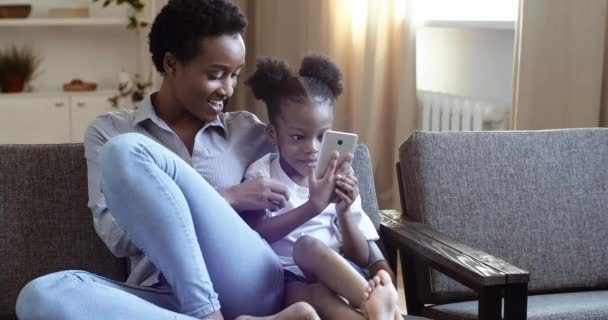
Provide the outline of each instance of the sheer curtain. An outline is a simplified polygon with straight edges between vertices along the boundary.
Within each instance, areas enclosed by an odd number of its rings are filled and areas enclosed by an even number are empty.
[[[606,17],[605,38],[603,70],[603,80],[601,101],[600,114],[600,126],[604,127],[608,127],[608,5],[606,8]]]
[[[413,0],[387,0],[383,1],[367,0],[241,0],[235,2],[245,11],[250,23],[246,39],[248,51],[246,76],[253,70],[256,57],[267,55],[285,59],[296,69],[302,57],[307,53],[313,51],[325,53],[335,60],[344,74],[345,91],[338,101],[335,112],[335,129],[357,132],[360,141],[369,147],[373,162],[376,188],[381,208],[398,208],[399,201],[394,169],[399,145],[416,127],[417,120],[415,58],[415,36],[413,24]],[[231,105],[231,109],[245,109],[256,113],[265,119],[265,112],[261,104],[255,102],[248,89],[241,83]]]

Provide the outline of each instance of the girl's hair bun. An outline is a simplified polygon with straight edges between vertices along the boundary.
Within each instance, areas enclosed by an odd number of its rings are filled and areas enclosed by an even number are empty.
[[[334,96],[337,97],[343,92],[342,75],[336,64],[327,57],[319,54],[311,54],[304,57],[298,74],[302,77],[314,78],[326,84]]]
[[[271,58],[269,57],[258,58],[256,65],[256,70],[248,79],[245,84],[251,87],[256,99],[260,99],[266,101],[271,97],[276,96],[280,90],[280,86],[286,83],[289,79],[293,77],[288,65],[285,61]]]

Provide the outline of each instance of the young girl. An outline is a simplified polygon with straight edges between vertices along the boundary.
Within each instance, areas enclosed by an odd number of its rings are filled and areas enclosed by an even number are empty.
[[[271,142],[277,145],[279,154],[268,154],[252,164],[246,171],[245,180],[266,177],[284,182],[289,191],[289,198],[284,208],[274,212],[267,210],[242,213],[245,219],[272,247],[279,256],[285,269],[286,293],[286,305],[300,301],[309,302],[323,319],[400,319],[396,291],[386,270],[380,270],[372,281],[367,281],[369,267],[384,258],[373,241],[379,237],[372,223],[361,207],[356,178],[351,171],[347,173],[336,172],[337,154],[334,154],[326,171],[318,179],[315,167],[323,133],[332,128],[335,99],[342,93],[341,75],[336,65],[323,56],[311,55],[304,58],[298,75],[293,75],[285,62],[268,58],[258,61],[257,69],[247,82],[257,98],[265,101],[270,122],[266,130]]]

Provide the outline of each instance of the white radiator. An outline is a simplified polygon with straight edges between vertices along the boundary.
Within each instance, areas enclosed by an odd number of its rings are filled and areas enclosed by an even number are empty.
[[[493,130],[508,130],[510,117],[510,104],[501,102],[474,98],[429,91],[417,90],[419,112],[419,129],[425,131],[470,131]]]

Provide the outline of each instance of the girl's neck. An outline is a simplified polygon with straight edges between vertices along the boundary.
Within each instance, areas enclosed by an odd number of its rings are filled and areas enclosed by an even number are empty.
[[[299,186],[304,187],[308,187],[308,177],[304,176],[299,173],[294,169],[285,161],[284,161],[283,157],[279,156],[279,162],[282,169],[285,173],[293,182]]]

